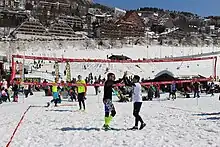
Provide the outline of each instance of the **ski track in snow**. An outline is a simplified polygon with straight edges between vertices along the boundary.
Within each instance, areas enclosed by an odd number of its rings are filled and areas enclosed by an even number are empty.
[[[29,110],[14,137],[10,147],[85,147],[154,147],[220,147],[220,139],[219,135],[220,131],[220,112],[218,96],[213,97],[203,96],[199,99],[199,105],[197,106],[196,99],[178,99],[174,101],[160,101],[156,100],[151,102],[144,102],[142,109],[140,113],[147,125],[142,131],[128,131],[122,130],[127,128],[132,127],[134,123],[134,119],[132,115],[132,103],[122,103],[114,102],[117,113],[111,124],[112,127],[118,129],[116,130],[104,131],[99,129],[103,126],[103,117],[102,93],[98,96],[87,95],[87,112],[78,112],[78,105],[74,106],[61,106],[56,108],[52,106],[48,108],[40,107],[33,107]],[[0,146],[5,146],[9,140],[21,116],[29,105],[40,106],[44,106],[51,98],[42,97],[43,93],[36,93],[22,103],[22,99],[18,104],[10,103],[6,103],[0,106],[0,125]],[[93,89],[89,88],[90,95],[93,91]],[[71,102],[63,101],[63,104]],[[165,98],[167,95],[161,95]]]

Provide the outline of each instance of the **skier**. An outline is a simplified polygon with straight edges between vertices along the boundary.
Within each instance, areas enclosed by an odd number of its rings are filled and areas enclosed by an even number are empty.
[[[127,78],[129,77],[125,77],[127,76],[127,72],[125,72],[125,75],[124,81],[127,86],[131,86],[133,88],[132,93],[133,109],[133,114],[135,118],[135,126],[129,129],[132,130],[138,130],[138,124],[139,120],[141,123],[139,130],[142,130],[146,125],[139,114],[142,104],[142,99],[141,84],[139,83],[140,79],[141,78],[137,75],[134,75],[132,82]]]
[[[112,119],[116,114],[116,112],[114,106],[112,102],[112,95],[114,84],[122,83],[123,79],[118,79],[120,80],[115,81],[115,74],[111,73],[108,73],[107,76],[107,80],[104,85],[104,95],[103,100],[105,111],[105,124],[103,126],[104,129],[106,130],[110,129],[109,125]],[[111,112],[111,116],[110,114]]]
[[[81,104],[82,105],[83,103],[83,108],[85,112],[85,98],[87,90],[87,88],[85,80],[83,80],[81,75],[78,75],[78,81],[76,82],[77,86],[77,91],[79,106],[79,110],[83,109],[82,108]]]

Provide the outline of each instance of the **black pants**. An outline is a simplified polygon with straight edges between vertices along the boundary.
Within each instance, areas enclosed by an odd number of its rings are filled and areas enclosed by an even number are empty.
[[[169,99],[170,97],[171,95],[172,97],[172,98],[176,99],[176,91],[171,91],[169,95]]]
[[[194,97],[195,99],[197,95],[198,99],[199,97],[200,99],[199,90],[194,90]]]
[[[51,102],[52,104],[54,101],[55,106],[57,106],[57,104],[59,100],[60,99],[55,98],[57,99],[52,99]]]
[[[18,94],[19,92],[18,91],[14,91],[13,96],[13,100],[15,103],[16,101],[17,103],[16,98],[18,98]]]
[[[84,97],[85,93],[78,93],[78,97],[79,107],[80,111],[82,109],[82,105],[83,103],[83,108],[85,111],[85,100],[84,102],[85,95]]]
[[[214,96],[214,89],[210,89],[211,96]]]
[[[24,90],[25,98],[27,98],[29,93],[29,90]]]
[[[70,95],[71,101],[75,100],[76,102],[76,97],[75,93],[70,93]]]
[[[95,91],[96,95],[98,95],[99,89],[99,87],[97,86],[95,86]]]
[[[45,93],[45,96],[48,96],[48,89],[44,89]]]
[[[142,104],[142,102],[136,102],[134,103],[133,114],[135,118],[135,126],[138,126],[138,122],[141,121],[139,122],[144,123],[140,115],[139,114]]]

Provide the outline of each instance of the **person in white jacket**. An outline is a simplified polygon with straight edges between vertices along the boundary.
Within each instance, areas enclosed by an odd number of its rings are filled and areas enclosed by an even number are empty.
[[[132,86],[133,90],[132,88],[132,94],[133,110],[133,114],[135,118],[135,126],[129,129],[134,130],[138,130],[138,122],[142,122],[141,123],[139,130],[142,130],[146,125],[142,119],[142,118],[139,114],[142,104],[142,97],[141,84],[139,83],[140,79],[141,78],[137,75],[134,75],[132,82],[125,76],[124,79],[125,85],[128,86]],[[125,72],[125,75],[127,75],[127,72]]]
[[[3,82],[2,89],[4,86],[4,89],[8,89],[8,82],[4,79],[3,78]]]

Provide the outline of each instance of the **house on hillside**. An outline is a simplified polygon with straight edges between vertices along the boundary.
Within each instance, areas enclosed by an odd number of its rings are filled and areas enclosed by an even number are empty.
[[[83,29],[83,23],[82,19],[78,16],[70,16],[66,15],[62,15],[60,16],[56,19],[63,21],[69,25],[73,30],[78,31]]]
[[[35,38],[41,37],[42,38],[47,38],[48,34],[47,36],[46,28],[41,24],[39,20],[33,18],[29,18],[31,19],[27,20],[24,22],[12,32],[10,33],[11,37],[19,39],[29,39],[34,37]]]
[[[126,13],[124,17],[117,19],[119,20],[114,21],[112,20],[105,23],[101,25],[96,28],[96,37],[101,38],[115,38],[134,37],[139,37],[144,36],[145,26],[143,21],[137,13],[138,12],[132,11],[130,11]]]
[[[95,27],[96,28],[110,20],[112,20],[113,16],[107,13],[103,13],[102,14],[101,9],[93,8],[89,8],[88,13],[86,15],[85,21],[86,25],[87,33],[88,31],[88,36],[92,37],[93,35],[94,37],[94,32],[96,32],[96,31]]]
[[[25,21],[28,17],[26,12],[13,11],[9,10],[3,10],[1,11],[0,12],[0,28],[5,29],[1,32],[4,32],[0,35],[3,36],[8,36],[12,30],[20,25]]]
[[[145,27],[151,27],[153,25],[158,24],[159,14],[151,11],[138,11],[139,16],[142,18],[143,21],[144,19]]]
[[[74,31],[66,22],[62,21],[58,21],[53,23],[52,23],[47,32],[49,32],[47,33],[53,37],[58,38],[70,38],[77,37],[77,36],[74,32]]]
[[[159,41],[161,45],[165,44],[179,46],[177,45],[181,44],[181,40],[187,36],[187,34],[180,28],[173,28],[168,31],[164,32],[160,34],[159,33],[159,37],[158,41]]]
[[[114,11],[114,18],[116,19],[120,17],[123,17],[126,13],[126,11],[118,8],[115,8]]]
[[[82,37],[83,36],[76,35],[73,29],[65,22],[60,20],[58,21],[52,22],[48,28],[42,25],[38,19],[30,18],[30,19],[24,22],[11,33],[11,37],[18,39],[73,39],[78,37]]]
[[[174,22],[175,27],[181,28],[184,32],[189,33],[194,32],[198,32],[198,30],[197,26],[193,26],[196,25],[198,23],[199,25],[199,22],[195,22],[197,21],[192,19],[191,21],[189,20],[190,18],[185,17],[187,16],[179,15],[179,16],[173,19],[173,24]]]
[[[159,18],[158,21],[158,25],[163,26],[166,28],[170,29],[174,27],[174,25],[173,20],[169,14],[163,14],[165,15],[161,15],[163,16]]]
[[[1,0],[0,3],[0,8],[4,9],[2,8],[10,10],[14,10],[19,8],[19,6],[22,6],[24,8],[22,5],[21,1],[17,0]]]

